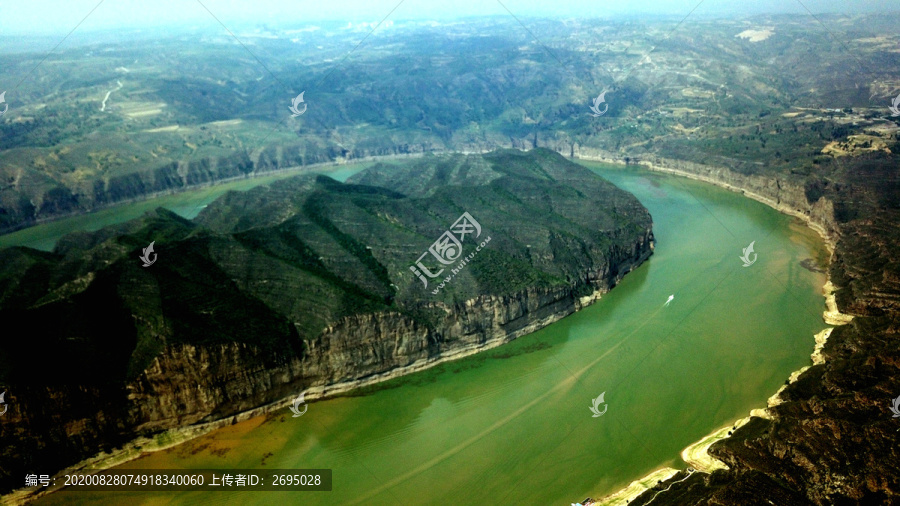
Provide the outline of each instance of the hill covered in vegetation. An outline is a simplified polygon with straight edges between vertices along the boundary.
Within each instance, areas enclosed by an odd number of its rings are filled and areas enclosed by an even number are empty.
[[[143,434],[223,418],[309,390],[312,398],[379,377],[385,378],[507,342],[568,315],[611,288],[652,253],[651,216],[634,197],[551,150],[524,152],[510,150],[481,155],[430,156],[407,166],[376,166],[346,185],[323,176],[301,176],[219,198],[191,222],[162,209],[136,220],[90,233],[69,234],[49,253],[20,247],[0,250],[0,317],[11,328],[28,329],[27,339],[0,339],[0,382],[8,386],[9,410],[0,429],[3,465],[0,481],[7,490],[19,484],[27,469],[58,469]],[[152,241],[156,256],[142,254]]]

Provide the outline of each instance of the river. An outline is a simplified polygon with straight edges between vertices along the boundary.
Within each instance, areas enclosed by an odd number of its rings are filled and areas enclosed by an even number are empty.
[[[680,450],[714,430],[761,407],[793,371],[810,363],[814,334],[822,329],[824,275],[800,264],[824,266],[828,255],[819,237],[796,220],[752,200],[710,185],[636,168],[582,163],[634,195],[652,212],[657,243],[654,255],[597,303],[542,330],[495,349],[365,389],[355,394],[311,403],[304,417],[292,418],[288,410],[231,425],[171,449],[150,454],[120,466],[124,468],[203,468],[334,469],[332,492],[301,492],[53,493],[35,504],[295,504],[314,505],[337,504],[569,504],[587,496],[602,497],[662,466],[684,468]],[[60,230],[101,226],[163,205],[190,218],[224,189],[215,187],[79,217],[76,224],[49,223],[0,238],[0,244],[23,243],[50,248]],[[605,393],[605,415],[594,418],[589,408],[598,395]],[[747,268],[739,257],[753,240],[757,260]],[[341,180],[363,167],[355,165],[333,175]],[[232,189],[244,189],[264,180],[252,180]]]

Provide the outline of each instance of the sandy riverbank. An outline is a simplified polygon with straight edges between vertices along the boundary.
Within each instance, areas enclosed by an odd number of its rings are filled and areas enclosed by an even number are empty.
[[[595,506],[624,506],[648,489],[662,481],[666,481],[676,475],[679,471],[672,468],[666,467],[657,470],[639,479],[634,481],[626,487],[613,494],[605,497],[595,502]]]

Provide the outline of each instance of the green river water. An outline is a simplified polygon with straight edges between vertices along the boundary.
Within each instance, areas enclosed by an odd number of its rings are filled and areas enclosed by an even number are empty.
[[[584,162],[590,168],[636,196],[652,213],[657,244],[654,255],[597,303],[542,330],[495,349],[365,389],[356,395],[312,402],[304,416],[292,419],[288,410],[226,427],[166,451],[153,453],[120,466],[124,468],[203,468],[334,469],[332,492],[251,492],[101,493],[61,491],[42,498],[36,504],[295,504],[314,505],[337,504],[569,504],[587,496],[601,497],[662,466],[685,467],[678,457],[683,447],[762,406],[793,371],[810,363],[814,334],[823,329],[821,287],[826,277],[800,266],[804,259],[822,267],[828,256],[819,237],[796,221],[748,198],[706,184],[646,171]],[[270,177],[172,196],[32,228],[1,238],[0,245],[17,243],[49,248],[63,230],[94,229],[161,205],[190,217],[225,189],[242,189],[278,178]],[[604,392],[608,410],[602,417],[591,417],[591,400]],[[747,268],[738,257],[752,240],[759,259]],[[362,166],[350,166],[331,175],[343,180]]]

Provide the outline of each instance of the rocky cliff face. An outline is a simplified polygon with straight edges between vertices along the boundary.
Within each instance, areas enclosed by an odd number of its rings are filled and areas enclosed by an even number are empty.
[[[745,174],[722,167],[705,165],[688,161],[667,158],[647,154],[637,157],[627,157],[602,150],[574,145],[570,151],[572,157],[588,160],[641,165],[657,171],[671,173],[707,182],[727,188],[764,203],[780,211],[803,219],[823,236],[832,248],[838,229],[834,214],[833,197],[822,195],[813,198],[803,181],[793,177],[779,175],[771,176]]]
[[[507,342],[573,313],[603,293],[652,254],[651,218],[637,200],[587,170],[547,150],[499,152],[484,156],[433,157],[394,167],[376,166],[356,184],[342,184],[325,177],[306,176],[222,197],[191,222],[163,210],[130,223],[65,237],[51,254],[18,247],[0,251],[0,318],[14,327],[32,329],[28,340],[0,340],[0,357],[17,357],[0,363],[0,379],[8,388],[9,411],[0,426],[0,438],[5,442],[0,483],[5,490],[18,486],[28,469],[58,469],[156,431],[222,419],[308,391],[309,400],[412,371]],[[462,212],[471,213],[464,229],[477,238],[460,236],[462,251],[470,261],[448,281],[436,278],[426,287],[408,268],[450,231]],[[146,269],[138,258],[149,241],[155,241],[158,260]]]
[[[308,352],[304,356],[276,363],[261,361],[259,350],[245,344],[228,343],[209,346],[178,345],[165,348],[137,380],[126,385],[129,401],[128,416],[137,432],[159,430],[220,419],[306,391],[306,400],[311,400],[420,370],[449,359],[455,359],[500,345],[537,330],[573,313],[613,286],[622,276],[645,260],[651,253],[652,238],[648,231],[629,256],[614,263],[618,276],[595,278],[587,272],[594,297],[581,297],[580,282],[576,288],[552,289],[537,288],[506,296],[481,296],[451,306],[437,305],[428,307],[446,315],[436,328],[429,328],[402,314],[391,312],[349,316],[329,327],[308,344]]]

